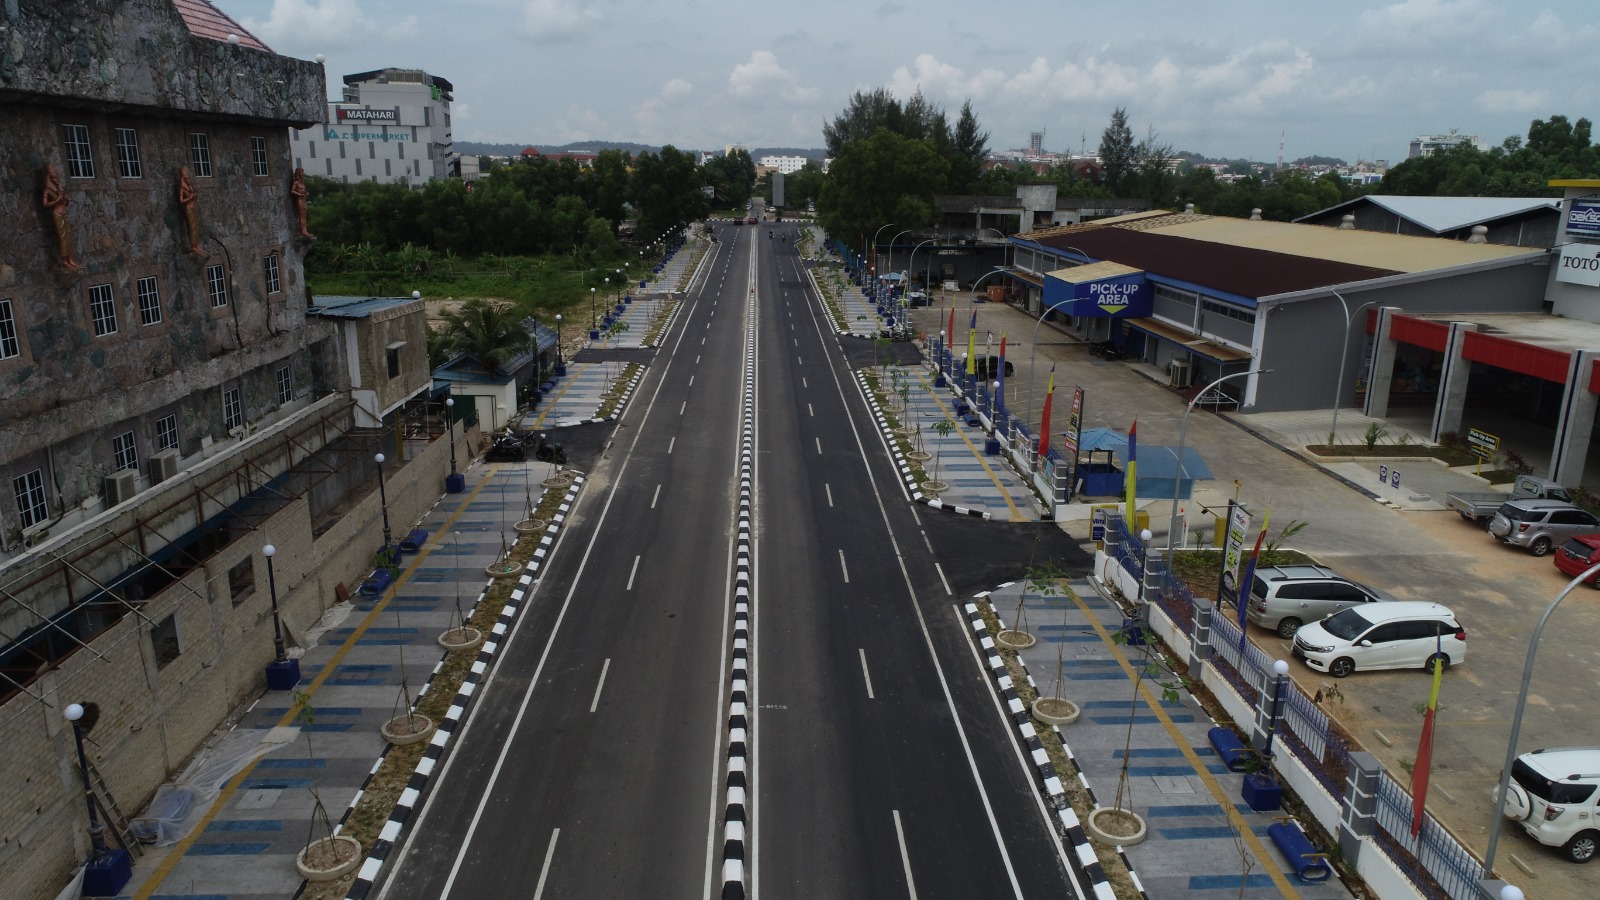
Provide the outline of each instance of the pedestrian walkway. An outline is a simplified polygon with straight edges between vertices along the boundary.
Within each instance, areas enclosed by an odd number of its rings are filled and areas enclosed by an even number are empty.
[[[169,848],[152,849],[140,859],[124,897],[196,897],[246,900],[293,897],[302,884],[294,860],[311,834],[322,835],[312,813],[319,799],[331,822],[340,823],[362,791],[388,745],[378,727],[407,711],[405,685],[414,704],[443,656],[437,637],[457,624],[457,603],[466,618],[489,585],[485,568],[503,558],[519,536],[515,526],[539,500],[549,464],[472,464],[466,471],[467,491],[443,495],[417,526],[429,533],[417,552],[402,555],[401,572],[394,585],[374,597],[360,592],[330,610],[307,637],[296,691],[268,691],[248,710],[232,730],[279,746],[243,769],[223,787],[204,819],[190,835]],[[490,660],[545,556],[541,551],[526,569],[464,689],[466,695]],[[420,788],[458,722],[465,695],[457,695],[452,715],[442,722],[397,814],[402,824]],[[395,538],[409,534],[414,523],[397,523]],[[307,714],[295,715],[302,692]],[[568,505],[578,488],[569,488]]]
[[[1229,772],[1206,738],[1214,722],[1186,690],[1172,703],[1164,699],[1162,683],[1177,685],[1176,677],[1147,672],[1136,694],[1135,674],[1148,665],[1141,649],[1114,641],[1124,622],[1120,608],[1098,594],[1086,579],[1071,584],[1072,595],[1048,598],[1020,583],[1007,584],[985,595],[1005,628],[1024,628],[1039,640],[1019,654],[1041,696],[1054,696],[1061,678],[1060,696],[1080,706],[1081,718],[1058,729],[1098,806],[1113,805],[1125,760],[1128,774],[1122,803],[1146,819],[1147,838],[1123,851],[1150,897],[1255,898],[1301,897],[1310,900],[1344,900],[1352,895],[1337,881],[1315,884],[1300,881],[1265,833],[1284,812],[1253,813],[1241,798],[1243,774]]]

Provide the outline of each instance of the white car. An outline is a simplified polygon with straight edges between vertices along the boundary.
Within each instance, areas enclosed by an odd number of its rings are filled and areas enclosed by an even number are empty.
[[[1418,601],[1397,601],[1369,604],[1348,608],[1319,621],[1303,625],[1295,634],[1292,652],[1311,668],[1342,679],[1357,670],[1416,668],[1431,670],[1433,658],[1440,656],[1446,667],[1464,662],[1466,651],[1466,634],[1449,609],[1441,604]]]
[[[1511,781],[1503,807],[1504,815],[1520,823],[1530,837],[1544,845],[1560,847],[1564,856],[1572,862],[1585,863],[1593,859],[1600,844],[1600,809],[1597,805],[1600,797],[1600,747],[1541,749],[1520,755],[1513,764]]]

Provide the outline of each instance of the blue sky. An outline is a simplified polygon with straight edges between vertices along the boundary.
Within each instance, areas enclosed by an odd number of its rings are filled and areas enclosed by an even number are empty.
[[[1030,131],[1045,129],[1047,150],[1092,150],[1114,107],[1125,106],[1138,137],[1151,128],[1168,144],[1209,155],[1272,160],[1283,133],[1285,160],[1313,154],[1399,161],[1412,137],[1457,129],[1495,143],[1552,114],[1594,117],[1598,93],[1588,53],[1600,36],[1594,0],[1406,0],[1328,4],[1154,0],[1012,0],[1006,4],[945,0],[804,0],[788,4],[701,0],[212,0],[279,53],[304,58],[325,55],[331,95],[346,74],[393,66],[424,69],[455,84],[455,140],[552,144],[613,139],[686,148],[822,146],[821,125],[842,110],[853,91],[886,87],[905,98],[918,88],[953,114],[969,96],[995,150],[1026,145]]]

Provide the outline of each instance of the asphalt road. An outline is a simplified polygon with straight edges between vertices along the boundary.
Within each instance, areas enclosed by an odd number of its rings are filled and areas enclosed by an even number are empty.
[[[387,897],[711,897],[719,895],[741,379],[750,278],[759,296],[752,672],[751,847],[747,877],[754,897],[1080,897],[974,649],[928,532],[961,559],[979,545],[942,521],[930,530],[903,494],[791,242],[770,242],[763,227],[725,227],[670,334],[609,442],[574,458],[595,464],[556,551],[380,889]]]

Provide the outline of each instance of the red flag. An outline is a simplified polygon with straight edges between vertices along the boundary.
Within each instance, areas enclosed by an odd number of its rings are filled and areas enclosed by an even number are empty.
[[[946,349],[949,350],[953,347],[953,335],[955,315],[955,308],[952,306],[950,310],[946,344]]]
[[[1047,389],[1047,394],[1043,404],[1038,450],[1039,457],[1043,457],[1048,453],[1050,434],[1050,419],[1053,396],[1053,388],[1055,365],[1052,366]]]
[[[1433,680],[1418,749],[1412,774],[1413,816],[1409,833],[1414,838],[1419,835],[1423,821],[1425,800],[1428,787],[1437,703],[1443,669],[1442,636],[1436,631],[1436,657],[1433,663]]]

